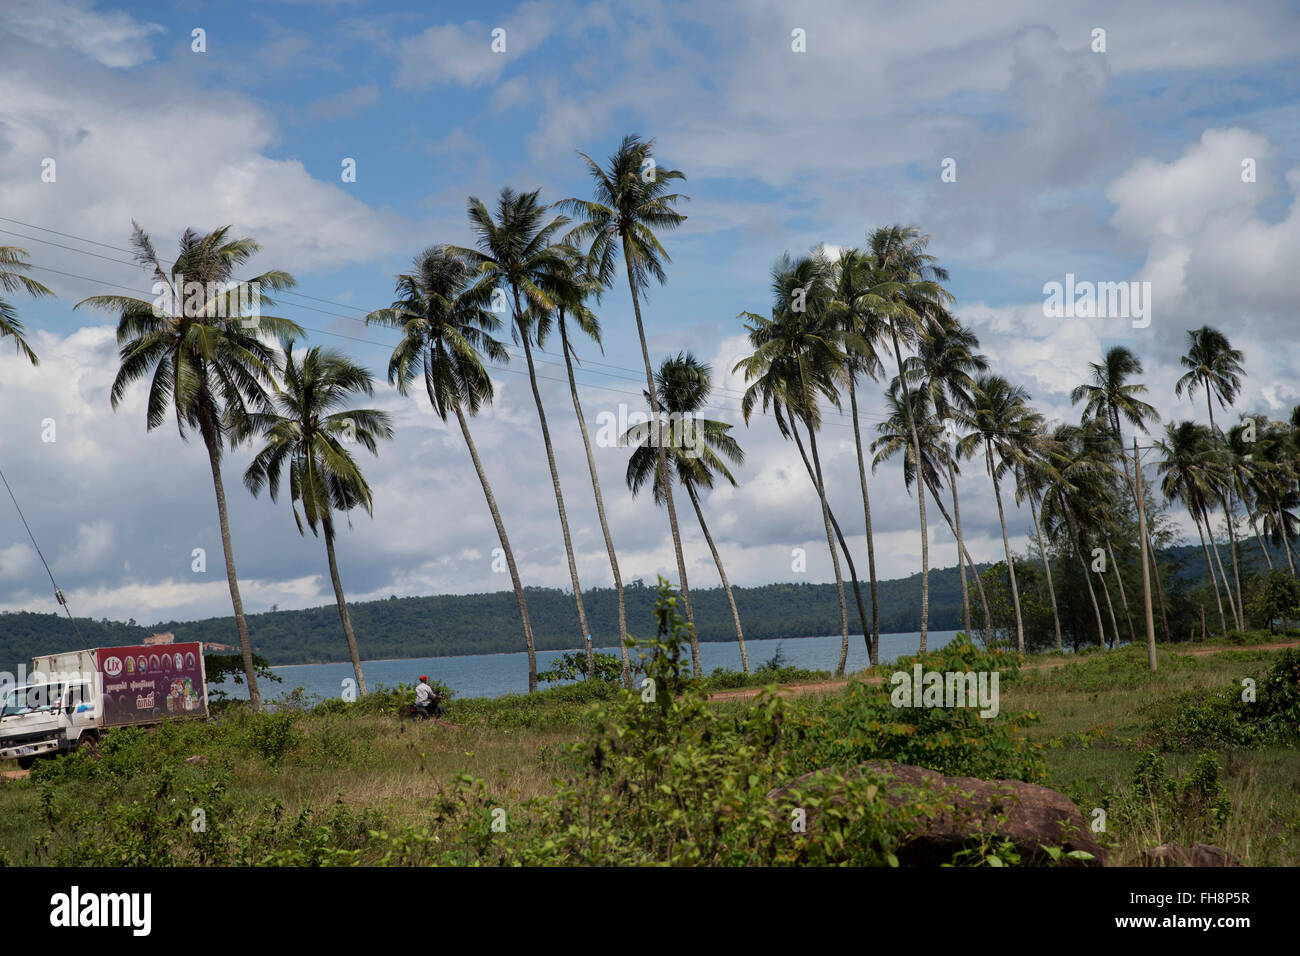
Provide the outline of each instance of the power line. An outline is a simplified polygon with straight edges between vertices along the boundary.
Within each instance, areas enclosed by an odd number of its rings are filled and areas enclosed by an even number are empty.
[[[24,514],[2,470],[0,470],[0,479],[4,484],[38,555],[51,581],[57,602],[63,607],[77,635],[79,643],[85,643],[70,611],[66,598],[56,582],[49,565],[44,557]]]

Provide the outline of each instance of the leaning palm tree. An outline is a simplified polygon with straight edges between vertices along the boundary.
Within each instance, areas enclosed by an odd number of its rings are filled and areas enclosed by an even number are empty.
[[[531,346],[544,347],[555,305],[547,289],[566,281],[569,274],[565,248],[558,243],[559,232],[569,221],[561,215],[547,219],[548,208],[538,201],[539,192],[517,193],[507,187],[500,192],[494,216],[476,196],[468,199],[468,214],[478,249],[457,250],[474,264],[479,276],[474,295],[490,297],[497,288],[509,293],[514,341],[522,344],[554,492],[582,639],[587,656],[588,676],[594,676],[594,653],[591,631],[587,619],[558,468],[536,374]]]
[[[603,278],[614,275],[616,249],[622,253],[638,333],[656,435],[660,433],[660,408],[641,308],[641,297],[653,279],[662,284],[667,281],[663,265],[671,261],[655,232],[676,228],[687,218],[676,210],[676,204],[689,198],[669,191],[672,182],[686,178],[680,171],[658,167],[653,158],[654,142],[633,134],[625,136],[604,169],[586,153],[579,152],[594,182],[594,200],[567,199],[558,204],[582,219],[570,237],[591,240],[591,253]],[[664,482],[663,491],[679,576],[679,582],[691,645],[693,672],[702,673],[698,638],[688,584],[684,556],[665,450],[660,444],[659,479]]]
[[[1166,426],[1165,437],[1154,444],[1162,457],[1157,466],[1158,474],[1162,476],[1161,488],[1166,500],[1171,503],[1180,502],[1186,507],[1198,531],[1218,609],[1222,633],[1227,633],[1227,623],[1218,581],[1206,538],[1209,522],[1208,503],[1214,493],[1214,479],[1206,465],[1210,448],[1210,429],[1194,422],[1184,421]]]
[[[718,571],[732,614],[744,673],[749,674],[749,662],[739,613],[723,563],[704,516],[698,491],[713,488],[715,477],[722,477],[734,487],[738,484],[725,461],[738,465],[744,461],[743,451],[730,433],[732,426],[723,422],[704,418],[700,414],[707,404],[711,390],[712,369],[688,351],[663,360],[656,381],[663,409],[669,415],[671,423],[666,435],[670,463],[680,484],[687,492]],[[627,466],[626,481],[634,496],[648,483],[652,483],[656,502],[662,504],[662,481],[653,476],[658,466],[658,452],[653,434],[646,425],[633,425],[620,439],[620,445],[635,445]]]
[[[53,296],[53,292],[41,283],[23,274],[31,268],[26,251],[18,247],[0,246],[0,291],[11,294],[21,290],[34,297]],[[40,364],[38,358],[26,340],[24,325],[18,317],[16,308],[4,297],[0,295],[0,338],[12,338],[19,354],[27,358],[32,365]]]
[[[574,368],[577,354],[568,334],[569,320],[599,347],[601,343],[601,330],[599,319],[585,304],[590,297],[598,299],[608,282],[600,276],[592,259],[571,248],[566,251],[567,272],[556,272],[557,281],[549,291],[556,305],[555,316],[565,362],[571,397],[584,447],[598,515],[610,563],[617,598],[619,637],[623,684],[631,688],[631,664],[629,656],[625,592],[617,555],[607,519],[604,502],[585,417],[578,393]]]
[[[374,395],[371,373],[337,351],[311,347],[299,361],[293,354],[293,340],[285,342],[280,371],[283,385],[272,394],[270,410],[252,413],[240,423],[237,437],[260,438],[266,442],[245,471],[244,484],[255,497],[266,486],[273,501],[277,498],[282,474],[287,466],[291,505],[299,534],[305,534],[304,522],[314,535],[323,530],[329,572],[360,695],[368,694],[359,649],[347,606],[336,559],[334,512],[348,512],[359,506],[373,514],[372,490],[347,446],[355,442],[377,455],[377,439],[392,439],[391,415],[374,409],[350,409],[345,406],[353,395]]]
[[[1005,515],[1000,490],[1000,479],[1009,472],[1014,472],[1025,454],[1025,444],[1017,440],[1017,434],[1031,435],[1041,427],[1042,416],[1028,408],[1029,395],[1024,389],[1010,384],[1004,377],[983,374],[977,378],[971,390],[971,406],[970,417],[974,430],[962,443],[962,452],[970,455],[979,444],[983,446],[986,470],[992,481],[998,509],[1016,624],[1017,651],[1024,653],[1024,635],[1017,580],[1006,527]]]
[[[493,334],[501,324],[486,307],[491,299],[476,292],[474,267],[457,249],[436,245],[416,256],[413,273],[398,275],[396,285],[397,300],[388,308],[369,313],[365,322],[399,329],[403,336],[391,355],[387,376],[405,396],[418,376],[422,378],[432,409],[445,423],[449,413],[455,414],[486,499],[517,598],[528,658],[530,694],[538,689],[537,665],[534,638],[523,586],[496,499],[474,442],[466,414],[474,415],[493,398],[494,388],[481,357],[504,363],[509,358],[504,346]]]
[[[275,304],[265,290],[289,289],[296,283],[289,273],[272,269],[248,280],[235,281],[234,273],[261,248],[252,238],[229,238],[229,225],[203,235],[188,229],[180,239],[177,257],[170,269],[165,268],[148,235],[133,221],[132,243],[136,261],[150,271],[157,297],[153,302],[121,295],[94,296],[77,303],[117,313],[120,365],[109,394],[113,408],[119,406],[131,384],[151,375],[147,409],[147,430],[163,426],[172,410],[181,438],[197,429],[207,451],[215,494],[229,589],[252,709],[260,710],[262,705],[236,571],[221,469],[222,448],[232,436],[232,423],[270,405],[267,389],[273,382],[277,354],[262,336],[266,333],[282,340],[303,330],[290,320],[261,314],[261,307]]]
[[[780,435],[794,440],[819,499],[834,574],[841,618],[842,648],[836,674],[842,674],[848,659],[848,619],[839,556],[816,438],[821,422],[820,402],[823,398],[838,408],[840,404],[835,382],[845,360],[839,344],[841,333],[826,308],[829,301],[828,264],[819,251],[811,255],[794,258],[784,254],[772,270],[773,307],[770,318],[747,312],[740,315],[748,320],[746,327],[753,353],[736,364],[732,373],[743,371],[747,385],[740,407],[747,425],[756,406],[772,412]],[[805,452],[797,424],[802,423],[808,434],[811,461]],[[863,618],[864,639],[870,648],[870,638]]]
[[[947,270],[937,265],[935,257],[925,252],[930,238],[911,226],[895,225],[876,229],[869,235],[869,257],[876,293],[887,305],[872,310],[884,316],[884,326],[893,350],[904,395],[904,408],[910,416],[911,406],[901,349],[903,344],[913,344],[941,314],[954,297],[940,284],[948,279]],[[929,611],[929,574],[928,529],[924,494],[917,494],[921,540],[921,588],[919,653],[926,651]],[[915,422],[911,426],[915,458],[921,458],[920,441]]]
[[[988,362],[978,351],[978,340],[974,333],[956,321],[938,321],[921,336],[916,355],[907,360],[905,372],[916,388],[925,392],[935,416],[942,422],[951,422],[954,431],[959,421],[965,420],[973,406],[974,374],[988,371]],[[955,455],[945,455],[948,465],[948,480],[952,496],[963,607],[963,621],[967,635],[971,633],[970,604],[957,488]]]
[[[1181,396],[1185,390],[1190,397],[1200,388],[1204,387],[1211,432],[1216,430],[1213,415],[1212,398],[1217,398],[1222,408],[1230,407],[1240,390],[1244,356],[1240,350],[1232,348],[1227,337],[1208,325],[1196,330],[1188,330],[1189,348],[1179,361],[1189,370],[1175,383],[1175,394]]]

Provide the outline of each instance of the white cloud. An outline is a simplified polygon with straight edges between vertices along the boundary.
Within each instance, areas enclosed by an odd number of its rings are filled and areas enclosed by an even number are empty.
[[[93,0],[40,0],[40,2],[11,2],[0,5],[0,32],[7,31],[18,37],[54,50],[73,50],[108,67],[119,68],[133,67],[154,58],[149,37],[166,31],[160,24],[138,22],[124,11],[98,12]]]

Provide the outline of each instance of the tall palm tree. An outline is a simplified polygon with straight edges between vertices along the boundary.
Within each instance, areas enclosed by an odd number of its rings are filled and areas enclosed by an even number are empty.
[[[973,406],[974,375],[988,370],[988,362],[978,351],[978,340],[974,333],[954,320],[936,322],[922,335],[918,343],[917,354],[907,360],[905,371],[916,387],[925,392],[935,416],[942,422],[952,422],[954,429],[959,421],[967,421]],[[947,454],[948,479],[952,496],[958,552],[958,562],[963,604],[963,621],[967,635],[971,633],[970,604],[956,478],[955,454]]]
[[[1188,371],[1175,383],[1175,394],[1180,397],[1185,390],[1190,397],[1200,388],[1204,388],[1211,431],[1216,431],[1211,398],[1217,398],[1222,408],[1230,407],[1239,392],[1244,371],[1242,365],[1244,354],[1230,345],[1229,341],[1221,332],[1207,325],[1187,332],[1189,341],[1188,352],[1179,359]]]
[[[868,239],[870,267],[875,273],[876,292],[888,305],[872,310],[883,314],[904,394],[904,409],[910,416],[911,408],[901,349],[904,343],[911,344],[942,314],[954,297],[940,284],[948,279],[948,274],[926,250],[930,238],[912,226],[893,225],[873,230]],[[929,574],[928,529],[924,494],[917,494],[921,539],[921,588],[919,653],[926,651],[929,613]],[[911,422],[915,458],[921,459],[920,441],[916,423]]]
[[[0,245],[0,291],[11,294],[21,290],[34,297],[53,296],[53,292],[41,283],[23,274],[31,268],[26,251],[18,247]],[[32,365],[39,365],[39,359],[26,341],[24,325],[18,317],[16,308],[0,294],[0,338],[12,338],[19,354],[25,356]]]
[[[591,251],[602,277],[613,276],[615,249],[621,251],[638,331],[655,432],[660,434],[660,408],[641,308],[641,295],[649,286],[651,278],[662,284],[667,281],[663,265],[671,261],[655,232],[677,228],[687,218],[674,207],[690,197],[670,192],[672,182],[686,178],[680,171],[660,167],[653,158],[654,141],[627,134],[604,168],[585,153],[579,152],[594,182],[593,200],[567,199],[558,204],[583,220],[571,235],[592,241]],[[661,442],[659,470],[678,570],[680,587],[691,644],[693,671],[702,674],[698,636],[694,619],[679,528],[669,475],[666,450]]]
[[[1214,493],[1214,479],[1207,466],[1210,450],[1210,429],[1194,422],[1184,421],[1166,426],[1164,438],[1155,443],[1162,457],[1157,466],[1157,473],[1162,476],[1161,489],[1168,503],[1180,502],[1187,508],[1198,530],[1218,608],[1222,632],[1226,634],[1227,626],[1219,584],[1206,540],[1206,532],[1209,528],[1208,503]]]
[[[1266,422],[1257,428],[1253,457],[1256,466],[1255,483],[1256,505],[1265,536],[1284,551],[1293,577],[1297,574],[1290,544],[1300,530],[1300,497],[1295,490],[1296,476],[1296,456],[1295,427],[1276,422]]]
[[[879,596],[870,501],[857,400],[857,379],[860,374],[877,381],[884,372],[875,344],[886,335],[880,310],[888,305],[878,294],[875,275],[866,256],[858,248],[843,249],[832,267],[833,296],[827,309],[843,332],[842,342],[845,355],[843,374],[849,397],[865,522],[871,602],[871,633],[868,650],[871,664],[878,663],[879,636]]]
[[[598,299],[608,282],[602,279],[593,260],[570,248],[566,253],[568,274],[558,274],[563,281],[552,283],[550,294],[556,305],[556,322],[561,339],[571,397],[583,442],[599,519],[609,559],[617,597],[619,636],[623,684],[631,688],[631,665],[629,657],[625,591],[615,548],[607,519],[601,488],[584,414],[577,389],[574,367],[577,354],[568,332],[570,318],[580,331],[600,346],[601,328],[597,317],[585,304],[590,297]]]
[[[347,446],[355,441],[377,455],[377,440],[393,437],[391,415],[374,409],[350,409],[345,406],[353,395],[373,395],[373,378],[367,370],[337,351],[311,347],[299,361],[293,354],[294,341],[286,341],[280,370],[283,384],[273,392],[270,410],[252,413],[240,424],[237,437],[262,438],[265,442],[245,471],[244,484],[255,497],[267,486],[273,501],[277,498],[282,473],[288,465],[288,482],[294,519],[300,534],[305,534],[304,521],[314,535],[323,530],[332,587],[360,694],[368,694],[358,645],[346,603],[335,552],[334,512],[347,512],[359,506],[373,515],[372,490]]]
[[[487,307],[491,295],[484,296],[473,281],[476,270],[460,251],[448,246],[434,246],[416,256],[413,272],[396,277],[396,301],[388,308],[369,313],[365,322],[399,329],[403,337],[392,352],[387,376],[405,396],[418,376],[422,378],[432,409],[445,423],[449,413],[454,413],[464,438],[491,513],[516,596],[528,657],[530,694],[538,688],[535,642],[524,591],[513,553],[495,497],[472,436],[466,414],[474,415],[493,399],[494,387],[481,358],[504,363],[509,358],[504,346],[493,334],[501,324]]]
[[[1229,476],[1232,497],[1241,502],[1244,512],[1267,564],[1269,571],[1273,569],[1271,555],[1266,545],[1257,520],[1257,510],[1259,499],[1257,492],[1259,475],[1267,466],[1263,459],[1257,459],[1257,443],[1259,433],[1264,430],[1268,419],[1262,416],[1244,416],[1242,422],[1228,430],[1225,442],[1225,466]],[[1253,419],[1252,427],[1257,437],[1255,442],[1247,441],[1247,418]]]
[[[689,352],[683,352],[662,362],[656,379],[662,408],[670,417],[668,457],[678,481],[687,492],[718,571],[732,613],[744,673],[749,674],[749,662],[739,613],[723,563],[704,516],[698,490],[711,488],[719,475],[734,487],[738,484],[725,461],[738,465],[744,461],[743,451],[730,433],[732,425],[701,417],[700,412],[706,407],[711,390],[712,368]],[[626,477],[628,486],[634,496],[648,483],[652,483],[656,503],[663,504],[660,490],[664,484],[654,474],[658,466],[658,453],[651,430],[645,426],[633,426],[620,438],[620,444],[635,446],[628,463]]]
[[[458,250],[476,266],[479,278],[475,296],[490,295],[494,289],[503,288],[510,293],[513,337],[523,348],[553,488],[588,667],[588,676],[594,676],[594,651],[581,588],[560,479],[532,353],[532,344],[543,347],[556,304],[546,290],[567,279],[569,272],[565,249],[559,242],[559,232],[569,221],[561,215],[547,219],[548,207],[539,202],[538,191],[519,193],[504,187],[498,198],[494,217],[476,196],[468,199],[468,215],[478,248]]]
[[[962,449],[965,454],[972,454],[977,445],[982,444],[987,472],[992,481],[999,514],[1016,624],[1017,651],[1024,653],[1023,623],[1013,557],[1010,550],[1003,504],[1000,491],[1000,479],[1009,472],[1014,473],[1019,462],[1026,456],[1024,443],[1018,440],[1017,434],[1031,435],[1041,426],[1042,417],[1028,407],[1029,395],[1024,389],[1013,385],[1000,376],[981,374],[972,386],[970,417],[974,430],[963,442]]]
[[[772,269],[773,306],[770,318],[743,312],[753,354],[737,363],[732,373],[743,371],[747,385],[740,407],[747,424],[756,405],[773,413],[780,435],[794,440],[819,498],[835,579],[841,615],[842,647],[836,674],[842,674],[847,663],[848,645],[847,609],[833,524],[816,439],[821,423],[820,403],[823,399],[840,408],[836,381],[845,359],[840,347],[841,334],[827,308],[830,296],[828,263],[820,253],[794,258],[785,253]],[[800,421],[808,433],[811,462],[806,455],[798,429]],[[870,645],[864,618],[864,639]]]
[[[1090,363],[1091,381],[1076,386],[1071,393],[1072,404],[1084,401],[1083,416],[1103,422],[1113,442],[1113,455],[1119,459],[1131,500],[1137,509],[1136,468],[1141,467],[1138,461],[1130,471],[1122,429],[1122,421],[1126,420],[1137,430],[1147,433],[1147,422],[1160,422],[1158,410],[1138,397],[1148,393],[1146,385],[1130,380],[1144,371],[1141,361],[1132,351],[1122,346],[1114,346],[1105,353],[1101,363]],[[1152,531],[1148,528],[1148,554],[1166,639],[1170,638],[1163,586]]]
[[[150,271],[157,297],[153,302],[121,295],[93,296],[78,303],[118,314],[119,367],[109,396],[116,409],[133,383],[151,375],[147,409],[147,430],[163,426],[172,410],[181,438],[187,438],[187,429],[198,431],[207,451],[216,501],[228,583],[252,709],[260,710],[262,706],[234,560],[221,467],[222,449],[231,435],[232,423],[269,405],[268,387],[273,385],[277,354],[262,336],[269,334],[282,340],[303,330],[290,320],[262,314],[241,316],[245,304],[259,309],[275,304],[267,292],[291,288],[296,282],[287,272],[272,269],[246,281],[234,280],[235,272],[261,248],[252,238],[229,238],[229,225],[201,235],[190,228],[181,236],[177,256],[170,269],[165,268],[147,234],[133,221],[132,245],[136,261]]]

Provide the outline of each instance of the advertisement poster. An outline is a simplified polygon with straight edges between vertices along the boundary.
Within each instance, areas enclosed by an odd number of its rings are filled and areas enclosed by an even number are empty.
[[[206,716],[206,700],[201,643],[103,648],[98,650],[98,666],[103,680],[103,703],[106,725],[117,726],[151,722],[171,716]]]

